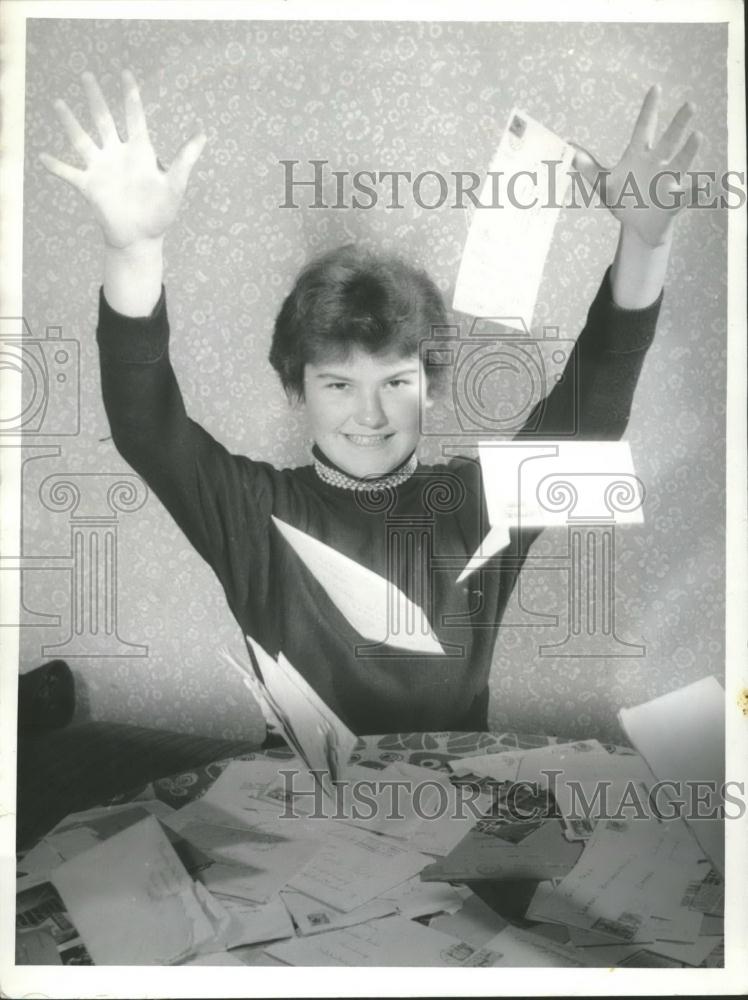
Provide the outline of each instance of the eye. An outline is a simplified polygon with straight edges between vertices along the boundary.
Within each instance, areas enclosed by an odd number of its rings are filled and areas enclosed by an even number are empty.
[[[407,387],[412,384],[408,379],[400,378],[390,379],[387,385],[393,388]]]
[[[327,384],[326,383],[326,388],[340,391],[348,388],[350,384],[343,382],[332,382]]]

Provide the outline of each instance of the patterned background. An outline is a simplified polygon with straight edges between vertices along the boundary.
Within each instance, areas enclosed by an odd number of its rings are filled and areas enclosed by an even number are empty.
[[[558,133],[588,147],[605,163],[619,156],[649,83],[661,82],[667,117],[687,98],[698,102],[705,142],[696,167],[726,170],[725,26],[717,25],[72,21],[30,20],[27,37],[24,313],[37,337],[52,323],[80,342],[80,432],[74,437],[54,437],[56,396],[35,443],[61,449],[26,448],[23,554],[49,560],[70,554],[70,516],[96,515],[101,495],[76,512],[45,507],[38,494],[48,475],[73,473],[88,490],[104,473],[120,478],[129,471],[112,446],[99,394],[94,332],[101,257],[100,237],[78,194],[44,172],[36,158],[42,149],[74,162],[51,103],[63,95],[83,123],[89,123],[79,75],[86,68],[97,75],[120,125],[119,70],[130,66],[140,82],[155,145],[164,163],[199,124],[209,136],[179,221],[168,238],[166,284],[174,338],[172,355],[192,415],[232,449],[282,466],[305,463],[309,454],[300,414],[289,407],[265,359],[274,315],[298,268],[313,254],[350,240],[401,252],[429,271],[450,302],[469,218],[458,209],[424,210],[406,196],[402,210],[283,209],[283,159],[326,159],[332,169],[485,170],[514,103]],[[538,645],[564,639],[567,589],[563,573],[526,571],[506,617],[518,622],[520,607],[560,616],[558,628],[507,625],[500,634],[491,682],[491,723],[497,728],[616,739],[616,710],[723,669],[724,428],[726,211],[689,211],[679,224],[657,340],[644,365],[628,435],[647,494],[644,526],[622,529],[617,536],[616,616],[619,637],[646,646],[646,656],[630,659],[541,657]],[[216,646],[242,647],[219,586],[152,496],[117,515],[117,606],[119,639],[146,648],[147,656],[69,656],[81,695],[79,715],[230,737],[252,735],[261,724],[247,693],[216,657]],[[603,209],[562,212],[541,289],[535,321],[558,324],[562,336],[575,337],[615,245],[617,226]],[[50,566],[26,574],[24,600],[32,613],[59,615],[59,626],[36,616],[22,632],[21,670],[50,658],[71,630],[70,568]],[[566,538],[549,531],[532,554],[564,556]],[[435,458],[437,442],[427,440],[422,457]]]

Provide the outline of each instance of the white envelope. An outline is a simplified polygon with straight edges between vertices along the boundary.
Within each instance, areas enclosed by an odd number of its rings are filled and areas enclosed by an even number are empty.
[[[60,865],[52,874],[50,880],[59,893],[95,964],[168,964],[184,960],[214,938],[214,927],[189,876],[156,819],[148,817]]]
[[[475,208],[459,271],[453,302],[453,309],[479,317],[492,318],[506,326],[524,331],[530,326],[546,259],[559,213],[570,182],[569,171],[575,154],[571,146],[519,109],[513,107],[497,151],[490,165],[490,172],[497,177],[488,176],[479,198],[480,206]],[[552,167],[549,161],[561,161]]]
[[[357,632],[366,640],[387,644],[413,652],[444,655],[444,651],[434,633],[423,609],[414,604],[395,584],[304,532],[273,516],[273,522],[326,592],[333,603]]]
[[[711,809],[721,809],[724,803],[721,792],[725,778],[725,692],[714,677],[708,677],[648,702],[619,712],[619,719],[627,735],[660,781],[675,781],[685,788],[688,782],[705,781],[713,782],[717,792],[711,803]],[[687,822],[693,834],[720,874],[724,877],[724,823],[721,819],[687,818]]]
[[[294,936],[294,927],[288,912],[279,895],[273,897],[263,904],[254,904],[244,899],[213,894],[230,917],[230,923],[222,939],[225,946],[229,948],[280,939]]]
[[[472,947],[448,935],[399,916],[388,916],[368,923],[309,937],[300,938],[267,947],[267,953],[291,965],[300,966],[336,966],[359,967],[384,966],[459,966],[474,952]]]
[[[507,926],[471,956],[465,963],[466,967],[586,967],[589,963],[589,957],[584,951],[517,927]]]
[[[358,739],[329,707],[299,672],[295,670],[281,652],[275,661],[251,636],[245,636],[248,648],[256,660],[263,679],[257,676],[251,663],[240,663],[225,649],[221,651],[224,660],[240,673],[249,689],[261,704],[267,720],[276,726],[307,769],[316,772],[324,793],[334,799],[332,784],[342,773]]]
[[[397,908],[394,902],[382,899],[374,899],[355,908],[346,913],[318,900],[299,892],[284,889],[280,894],[284,904],[299,929],[299,933],[303,936],[329,932],[331,930],[352,926],[395,913]]]
[[[344,912],[348,912],[384,894],[390,889],[421,871],[431,859],[400,844],[394,840],[360,830],[356,827],[339,824],[336,830],[331,829],[315,855],[289,882],[289,888],[303,893]]]
[[[458,578],[459,582],[510,543],[509,529],[540,527],[599,526],[643,523],[644,487],[635,474],[630,446],[627,441],[562,441],[534,440],[496,440],[479,442],[479,449],[483,487],[490,527],[489,532]]]

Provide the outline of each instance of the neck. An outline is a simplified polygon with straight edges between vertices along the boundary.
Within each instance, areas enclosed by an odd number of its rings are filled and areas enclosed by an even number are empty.
[[[382,485],[396,486],[407,480],[414,473],[417,463],[414,451],[401,463],[393,469],[376,476],[372,475],[364,477],[355,476],[337,465],[325,455],[325,454],[315,443],[312,448],[312,454],[315,460],[314,466],[318,476],[325,482],[342,488],[355,490],[364,489],[372,489]]]
[[[361,482],[365,482],[382,478],[398,472],[405,468],[411,461],[415,452],[413,452],[401,463],[392,469],[375,475],[369,475],[362,477],[356,475],[342,468],[332,461],[322,450],[316,443],[312,447],[312,454],[314,458],[323,463],[331,469],[344,475]]]

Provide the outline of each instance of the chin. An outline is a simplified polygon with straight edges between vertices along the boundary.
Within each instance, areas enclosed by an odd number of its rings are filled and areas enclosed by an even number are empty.
[[[338,450],[339,458],[333,460],[351,475],[360,478],[386,475],[405,461],[413,449],[409,448],[405,451],[391,440],[380,447],[363,446],[359,447],[346,440],[344,444]]]
[[[337,463],[351,475],[357,478],[374,477],[378,477],[386,475],[400,464],[400,460],[389,461],[381,460],[377,462],[373,461],[346,462]]]

